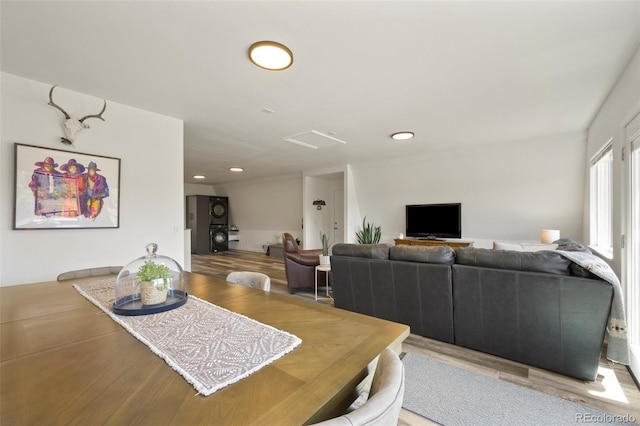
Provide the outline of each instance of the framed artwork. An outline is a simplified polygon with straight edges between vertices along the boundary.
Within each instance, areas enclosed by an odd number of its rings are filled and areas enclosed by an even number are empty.
[[[15,171],[14,230],[109,228],[119,228],[120,159],[98,155],[21,144],[15,143]]]

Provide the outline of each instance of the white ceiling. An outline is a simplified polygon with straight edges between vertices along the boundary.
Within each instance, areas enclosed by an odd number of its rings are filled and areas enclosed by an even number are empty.
[[[1,64],[2,71],[182,119],[185,124],[185,183],[219,183],[294,173],[306,170],[384,158],[414,156],[465,144],[512,141],[585,130],[640,43],[640,1],[599,1],[467,2],[395,1],[217,1],[61,2],[1,1]],[[293,67],[281,72],[266,71],[251,64],[246,53],[249,46],[259,40],[275,40],[288,46],[294,53]],[[314,130],[348,142],[314,150],[287,142],[282,138]],[[417,135],[412,141],[394,142],[388,136],[398,130],[413,130]],[[245,167],[241,174],[227,171],[230,166]],[[207,175],[205,182],[192,179],[194,173]]]

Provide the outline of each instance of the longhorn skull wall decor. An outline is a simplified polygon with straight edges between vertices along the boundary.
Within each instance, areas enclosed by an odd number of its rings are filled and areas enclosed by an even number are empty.
[[[97,118],[103,121],[105,121],[102,115],[106,109],[106,100],[104,100],[104,104],[102,110],[97,114],[87,115],[79,119],[77,117],[69,115],[65,110],[58,105],[54,103],[52,97],[53,91],[57,85],[55,85],[50,89],[49,96],[49,101],[48,105],[50,105],[61,111],[65,118],[63,126],[66,137],[61,137],[61,142],[68,145],[73,145],[74,139],[82,129],[87,129],[91,126],[83,122],[89,118]]]

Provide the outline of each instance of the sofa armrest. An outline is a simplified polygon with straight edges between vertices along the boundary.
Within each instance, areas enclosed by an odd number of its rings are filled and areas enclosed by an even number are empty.
[[[308,253],[307,251],[296,253],[286,253],[286,258],[291,260],[296,263],[307,266],[315,266],[319,265],[319,259],[318,255],[322,253],[322,250],[308,250],[312,252],[318,252],[316,253]]]

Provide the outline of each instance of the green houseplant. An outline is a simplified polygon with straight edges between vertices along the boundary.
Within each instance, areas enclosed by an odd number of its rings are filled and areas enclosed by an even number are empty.
[[[320,232],[320,236],[322,247],[322,254],[319,255],[320,264],[322,265],[326,265],[330,264],[329,249],[329,239],[327,235],[321,231]]]
[[[158,264],[149,259],[139,268],[137,276],[140,286],[141,301],[143,305],[153,305],[165,302],[167,295],[170,283],[173,277],[172,271],[165,264]]]
[[[378,244],[380,240],[381,236],[381,227],[379,226],[375,227],[373,223],[366,222],[366,216],[364,216],[362,230],[356,232],[356,236],[359,244]]]

